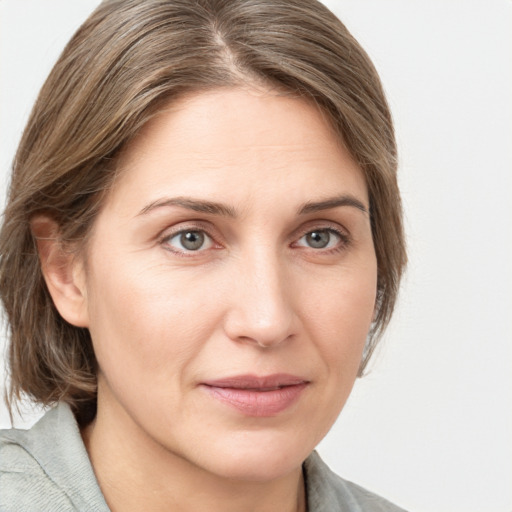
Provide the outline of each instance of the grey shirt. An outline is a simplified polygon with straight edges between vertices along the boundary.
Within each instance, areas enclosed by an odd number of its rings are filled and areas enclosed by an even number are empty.
[[[108,512],[109,510],[96,479],[75,419],[68,405],[61,403],[49,412],[29,430],[0,430],[0,512],[68,512],[72,511],[95,512]],[[323,462],[315,451],[304,463],[309,512],[399,512],[403,510],[374,494],[337,476]]]

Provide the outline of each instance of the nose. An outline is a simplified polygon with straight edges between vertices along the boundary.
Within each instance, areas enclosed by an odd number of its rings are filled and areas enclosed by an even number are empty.
[[[279,264],[278,258],[254,254],[242,261],[232,278],[228,293],[230,295],[229,308],[225,315],[224,330],[228,337],[234,341],[251,343],[263,348],[268,348],[278,345],[291,338],[296,332],[297,318],[291,301],[292,293],[290,279],[287,279],[285,268]]]

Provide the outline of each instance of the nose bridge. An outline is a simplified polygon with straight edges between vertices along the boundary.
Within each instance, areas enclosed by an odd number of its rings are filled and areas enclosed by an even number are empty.
[[[289,283],[286,278],[284,264],[279,256],[278,252],[269,245],[264,245],[242,255],[238,267],[238,277],[231,310],[228,315],[226,329],[231,338],[252,341],[263,347],[279,344],[292,334],[294,311],[290,302]]]

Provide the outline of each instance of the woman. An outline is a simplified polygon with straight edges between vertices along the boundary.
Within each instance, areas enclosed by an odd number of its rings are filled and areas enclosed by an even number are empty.
[[[361,374],[392,312],[405,260],[393,127],[379,79],[367,56],[339,21],[324,6],[310,0],[111,0],[103,2],[72,38],[40,93],[17,153],[1,239],[0,289],[10,328],[11,403],[25,393],[41,404],[58,404],[30,431],[4,431],[2,438],[0,510],[178,510],[241,511],[399,510],[388,502],[332,474],[313,450],[338,417],[357,376]]]

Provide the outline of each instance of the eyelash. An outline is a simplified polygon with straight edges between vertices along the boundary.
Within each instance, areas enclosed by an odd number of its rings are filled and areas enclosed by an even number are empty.
[[[346,249],[349,245],[351,241],[350,237],[344,232],[336,228],[329,226],[324,226],[322,227],[317,227],[309,228],[300,235],[297,239],[295,243],[303,238],[309,234],[315,232],[327,232],[336,235],[339,239],[339,243],[333,247],[328,249],[321,248],[317,249],[310,247],[309,248],[314,251],[326,255],[338,253]],[[308,249],[308,246],[303,248]]]
[[[208,228],[203,225],[188,225],[170,233],[166,233],[160,237],[159,242],[165,249],[180,257],[195,257],[208,249],[194,251],[192,250],[176,250],[170,247],[168,242],[179,235],[189,232],[197,232],[204,233],[210,239],[213,246],[218,248],[222,248],[215,240],[215,236],[211,234]],[[346,233],[339,229],[329,226],[309,227],[301,232],[300,236],[296,237],[292,245],[296,243],[307,235],[316,231],[326,232],[333,234],[339,238],[339,243],[334,247],[327,249],[321,248],[317,249],[310,247],[299,246],[299,248],[309,249],[325,255],[334,254],[344,250],[351,244],[351,238]]]
[[[171,247],[169,243],[173,238],[182,234],[189,232],[198,232],[203,233],[212,241],[212,245],[219,247],[219,243],[216,243],[215,238],[210,232],[208,228],[203,225],[195,225],[191,224],[193,225],[188,225],[170,233],[166,233],[160,237],[159,242],[165,249],[180,257],[193,257],[205,251],[200,250],[196,251],[188,250],[190,251],[182,250],[184,251],[177,250]]]

